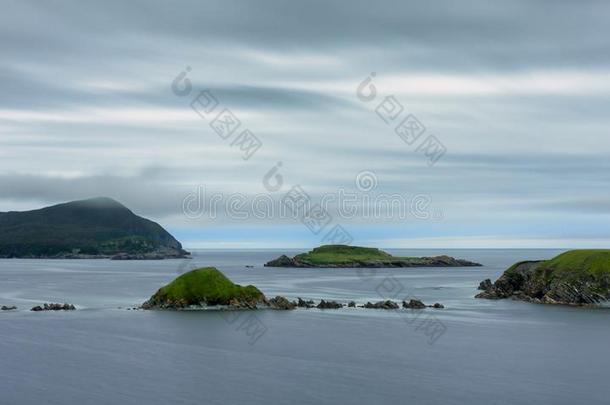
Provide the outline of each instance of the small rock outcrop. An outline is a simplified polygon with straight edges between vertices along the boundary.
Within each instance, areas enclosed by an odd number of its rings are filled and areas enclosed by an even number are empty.
[[[322,309],[338,309],[343,307],[343,305],[342,304],[335,301],[329,301],[321,300],[319,304],[315,308]]]
[[[294,302],[290,302],[287,298],[280,296],[276,296],[276,297],[269,300],[268,302],[271,309],[286,310],[291,310],[293,309],[298,305]]]
[[[426,308],[426,305],[421,301],[416,299],[412,299],[407,303],[406,301],[402,301],[402,306],[403,308],[412,309],[421,309]]]
[[[297,267],[295,264],[294,260],[289,257],[285,255],[282,255],[278,258],[270,261],[265,264],[264,266],[269,267]]]
[[[297,306],[301,308],[311,308],[315,307],[314,301],[312,300],[306,300],[308,301],[303,300],[299,297],[297,301]]]
[[[0,309],[0,310],[4,311],[8,311],[15,310],[18,308],[15,306],[2,306]]]
[[[492,288],[493,286],[493,285],[490,279],[485,279],[484,281],[480,282],[478,289],[479,290],[486,291]]]
[[[364,306],[364,308],[371,309],[398,309],[399,305],[396,303],[390,300],[385,300],[387,301],[380,301],[375,303],[367,302]]]
[[[475,296],[475,298],[498,299],[502,299],[511,297],[517,292],[521,291],[529,278],[542,262],[543,261],[523,261],[512,266],[493,284],[489,278],[480,283],[478,289],[483,291]]]
[[[74,310],[76,309],[74,305],[66,303],[62,304],[58,303],[52,303],[50,304],[46,303],[42,305],[44,306],[36,306],[32,308],[31,307],[31,311],[37,312],[42,311],[58,311],[62,310],[65,311],[70,310]]]

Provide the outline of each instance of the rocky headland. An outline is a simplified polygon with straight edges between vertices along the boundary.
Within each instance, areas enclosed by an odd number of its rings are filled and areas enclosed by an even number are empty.
[[[572,250],[557,256],[551,260],[527,261],[516,263],[504,272],[500,278],[493,283],[489,278],[481,282],[478,288],[483,291],[474,298],[495,299],[504,299],[508,298],[537,303],[575,305],[579,306],[598,305],[610,299],[610,250]]]

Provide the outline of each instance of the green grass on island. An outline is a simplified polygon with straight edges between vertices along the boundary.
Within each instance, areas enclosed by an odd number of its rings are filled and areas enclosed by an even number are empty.
[[[355,261],[385,261],[395,259],[400,259],[376,248],[372,248],[342,245],[325,245],[314,249],[310,252],[297,255],[295,258],[302,262],[307,262],[315,265],[322,264],[337,264],[352,263]]]
[[[589,250],[572,250],[559,255],[549,260],[518,262],[505,271],[501,277],[494,283],[482,281],[480,288],[484,291],[476,296],[479,298],[499,299],[512,297],[536,302],[556,304],[585,305],[598,304],[610,299],[610,249],[591,249]]]
[[[202,303],[209,305],[226,305],[233,299],[249,301],[257,301],[265,298],[263,293],[255,287],[251,285],[245,286],[241,286],[232,282],[224,274],[214,267],[207,267],[193,270],[178,277],[169,284],[161,288],[151,299],[157,303],[170,303],[186,305],[196,305]]]
[[[432,257],[406,257],[394,256],[377,248],[363,247],[344,245],[325,245],[316,248],[306,253],[299,254],[291,258],[284,255],[265,264],[268,267],[386,267],[431,267],[438,266],[442,267],[471,266],[479,266],[479,264],[443,255]]]
[[[559,280],[565,282],[579,281],[586,280],[598,283],[607,289],[610,284],[610,249],[590,249],[588,250],[574,250],[563,253],[550,260],[542,262],[534,274],[534,280],[543,282],[547,284],[553,281]]]

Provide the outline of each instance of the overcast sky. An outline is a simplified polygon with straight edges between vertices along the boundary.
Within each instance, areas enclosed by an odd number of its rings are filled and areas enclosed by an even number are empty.
[[[389,247],[606,247],[610,246],[610,3],[606,1],[434,1],[346,1],[27,1],[3,1],[0,22],[0,211],[31,209],[65,201],[98,196],[113,197],[137,213],[161,223],[188,247],[305,247],[319,244],[329,227],[316,235],[298,221],[274,217],[241,219],[204,215],[195,219],[183,213],[183,200],[203,186],[207,193],[241,193],[247,198],[268,193],[261,179],[279,161],[283,187],[271,196],[282,197],[293,185],[301,185],[314,201],[341,190],[363,194],[354,181],[361,171],[374,176],[375,183],[368,195],[399,194],[407,200],[426,195],[430,202],[431,218],[339,218],[334,212],[332,225],[341,224],[354,238],[353,243]],[[218,110],[228,108],[242,122],[238,131],[225,141],[190,106],[192,98],[206,88],[219,102]],[[410,146],[394,132],[396,123],[411,113],[427,128],[425,134]],[[249,160],[230,142],[244,129],[250,130],[263,144]],[[387,124],[374,112],[381,101],[392,94],[405,110],[397,121]],[[432,167],[417,145],[433,134],[447,151]],[[173,93],[171,83],[188,65],[191,94],[181,97]],[[372,73],[377,96],[371,103],[356,97],[357,86]]]

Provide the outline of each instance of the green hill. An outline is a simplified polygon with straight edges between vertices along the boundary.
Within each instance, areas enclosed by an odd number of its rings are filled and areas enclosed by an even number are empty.
[[[178,277],[169,284],[159,289],[142,307],[146,309],[177,309],[192,306],[230,305],[236,307],[246,307],[255,308],[257,303],[265,302],[265,297],[262,292],[252,285],[243,287],[232,282],[221,272],[212,266],[191,271]]]
[[[543,261],[521,262],[511,266],[493,285],[489,279],[482,282],[480,288],[485,291],[477,295],[477,298],[500,299],[509,297],[533,302],[583,305],[600,303],[610,298],[610,250],[602,249],[594,250],[574,250],[563,253],[550,260]]]
[[[446,267],[469,266],[480,266],[480,264],[467,261],[446,256],[424,257],[403,257],[393,256],[379,249],[373,248],[343,245],[325,245],[316,248],[309,252],[300,254],[290,258],[284,255],[265,264],[268,267],[385,267]]]
[[[392,259],[391,255],[378,249],[374,248],[361,247],[344,245],[324,245],[313,249],[313,250],[307,253],[303,253],[295,256],[295,260],[302,262],[308,262],[315,265],[330,264],[340,264],[351,263],[355,261],[378,261]]]
[[[0,257],[59,257],[84,255],[105,256],[119,253],[130,254],[156,254],[167,257],[182,256],[186,253],[179,242],[157,223],[136,215],[123,205],[109,198],[96,198],[66,203],[30,211],[0,213]]]

